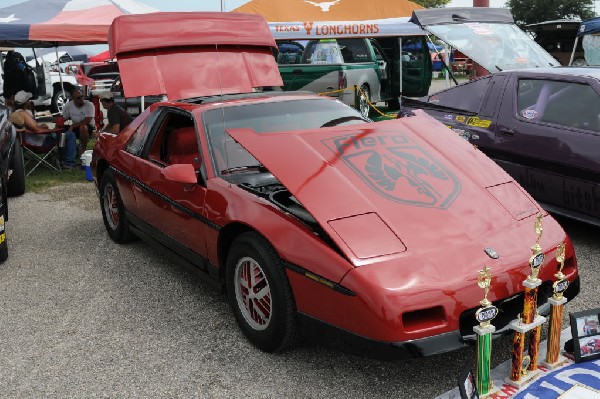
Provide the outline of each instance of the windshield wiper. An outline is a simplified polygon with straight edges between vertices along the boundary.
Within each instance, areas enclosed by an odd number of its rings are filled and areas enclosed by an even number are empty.
[[[222,175],[226,175],[233,174],[240,172],[249,171],[268,172],[267,168],[262,165],[258,164],[260,165],[255,165],[239,166],[228,168],[220,171],[221,176]]]
[[[341,123],[343,123],[352,120],[358,120],[362,121],[366,123],[368,121],[361,117],[357,116],[344,116],[346,117],[342,117],[331,120],[321,125],[321,128],[335,126]]]

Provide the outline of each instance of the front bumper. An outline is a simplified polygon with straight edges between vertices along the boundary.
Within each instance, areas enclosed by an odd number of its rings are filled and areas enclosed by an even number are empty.
[[[400,360],[434,355],[458,349],[465,346],[474,345],[477,340],[472,328],[477,324],[474,316],[476,309],[469,309],[460,316],[460,330],[453,331],[406,342],[386,342],[369,339],[324,323],[304,314],[300,314],[300,327],[309,337],[313,336],[320,341],[346,352],[359,356],[387,360]],[[512,333],[508,325],[523,310],[523,292],[514,296],[493,303],[499,310],[499,315],[492,323],[496,328],[495,337]],[[540,286],[538,293],[538,308],[539,314],[545,316],[550,313],[550,306],[548,300],[552,293],[547,283]],[[580,281],[578,276],[570,285],[564,295],[570,301],[580,292]]]

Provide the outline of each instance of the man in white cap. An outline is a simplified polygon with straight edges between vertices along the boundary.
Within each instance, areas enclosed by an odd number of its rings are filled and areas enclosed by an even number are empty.
[[[45,124],[37,124],[31,112],[30,100],[33,94],[21,90],[15,94],[13,101],[15,109],[8,118],[18,131],[22,131],[34,133],[47,133],[51,132],[50,128]],[[60,157],[63,169],[71,169],[75,167],[76,145],[76,138],[74,132],[65,132],[65,141],[64,145],[60,150]],[[56,140],[56,133],[52,133],[47,135],[38,145],[44,146],[51,145],[52,140]]]
[[[106,109],[108,122],[102,131],[117,134],[126,128],[133,120],[130,114],[128,113],[121,107],[115,103],[112,93],[108,92],[103,92],[98,96],[103,107]]]
[[[72,122],[67,131],[73,131],[80,142],[79,156],[86,150],[90,134],[93,132],[94,128],[92,123],[95,113],[95,108],[93,103],[85,99],[82,94],[77,88],[71,92],[71,100],[65,104],[62,114],[65,120],[70,119]]]

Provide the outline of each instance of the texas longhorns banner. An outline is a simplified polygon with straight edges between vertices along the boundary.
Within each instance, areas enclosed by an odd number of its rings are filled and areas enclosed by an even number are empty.
[[[421,29],[418,25],[408,22],[409,18],[391,18],[385,19],[359,21],[314,21],[292,22],[269,22],[269,26],[270,30],[276,40],[285,39],[298,40],[332,38],[397,36],[409,36],[426,35],[425,31]]]

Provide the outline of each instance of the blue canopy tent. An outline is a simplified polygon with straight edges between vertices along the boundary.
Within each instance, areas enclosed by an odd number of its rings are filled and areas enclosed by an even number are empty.
[[[571,56],[569,65],[572,65],[575,51],[579,39],[582,38],[586,62],[590,65],[600,65],[600,36],[597,35],[600,34],[600,16],[586,21],[581,22],[580,28],[579,28]]]

